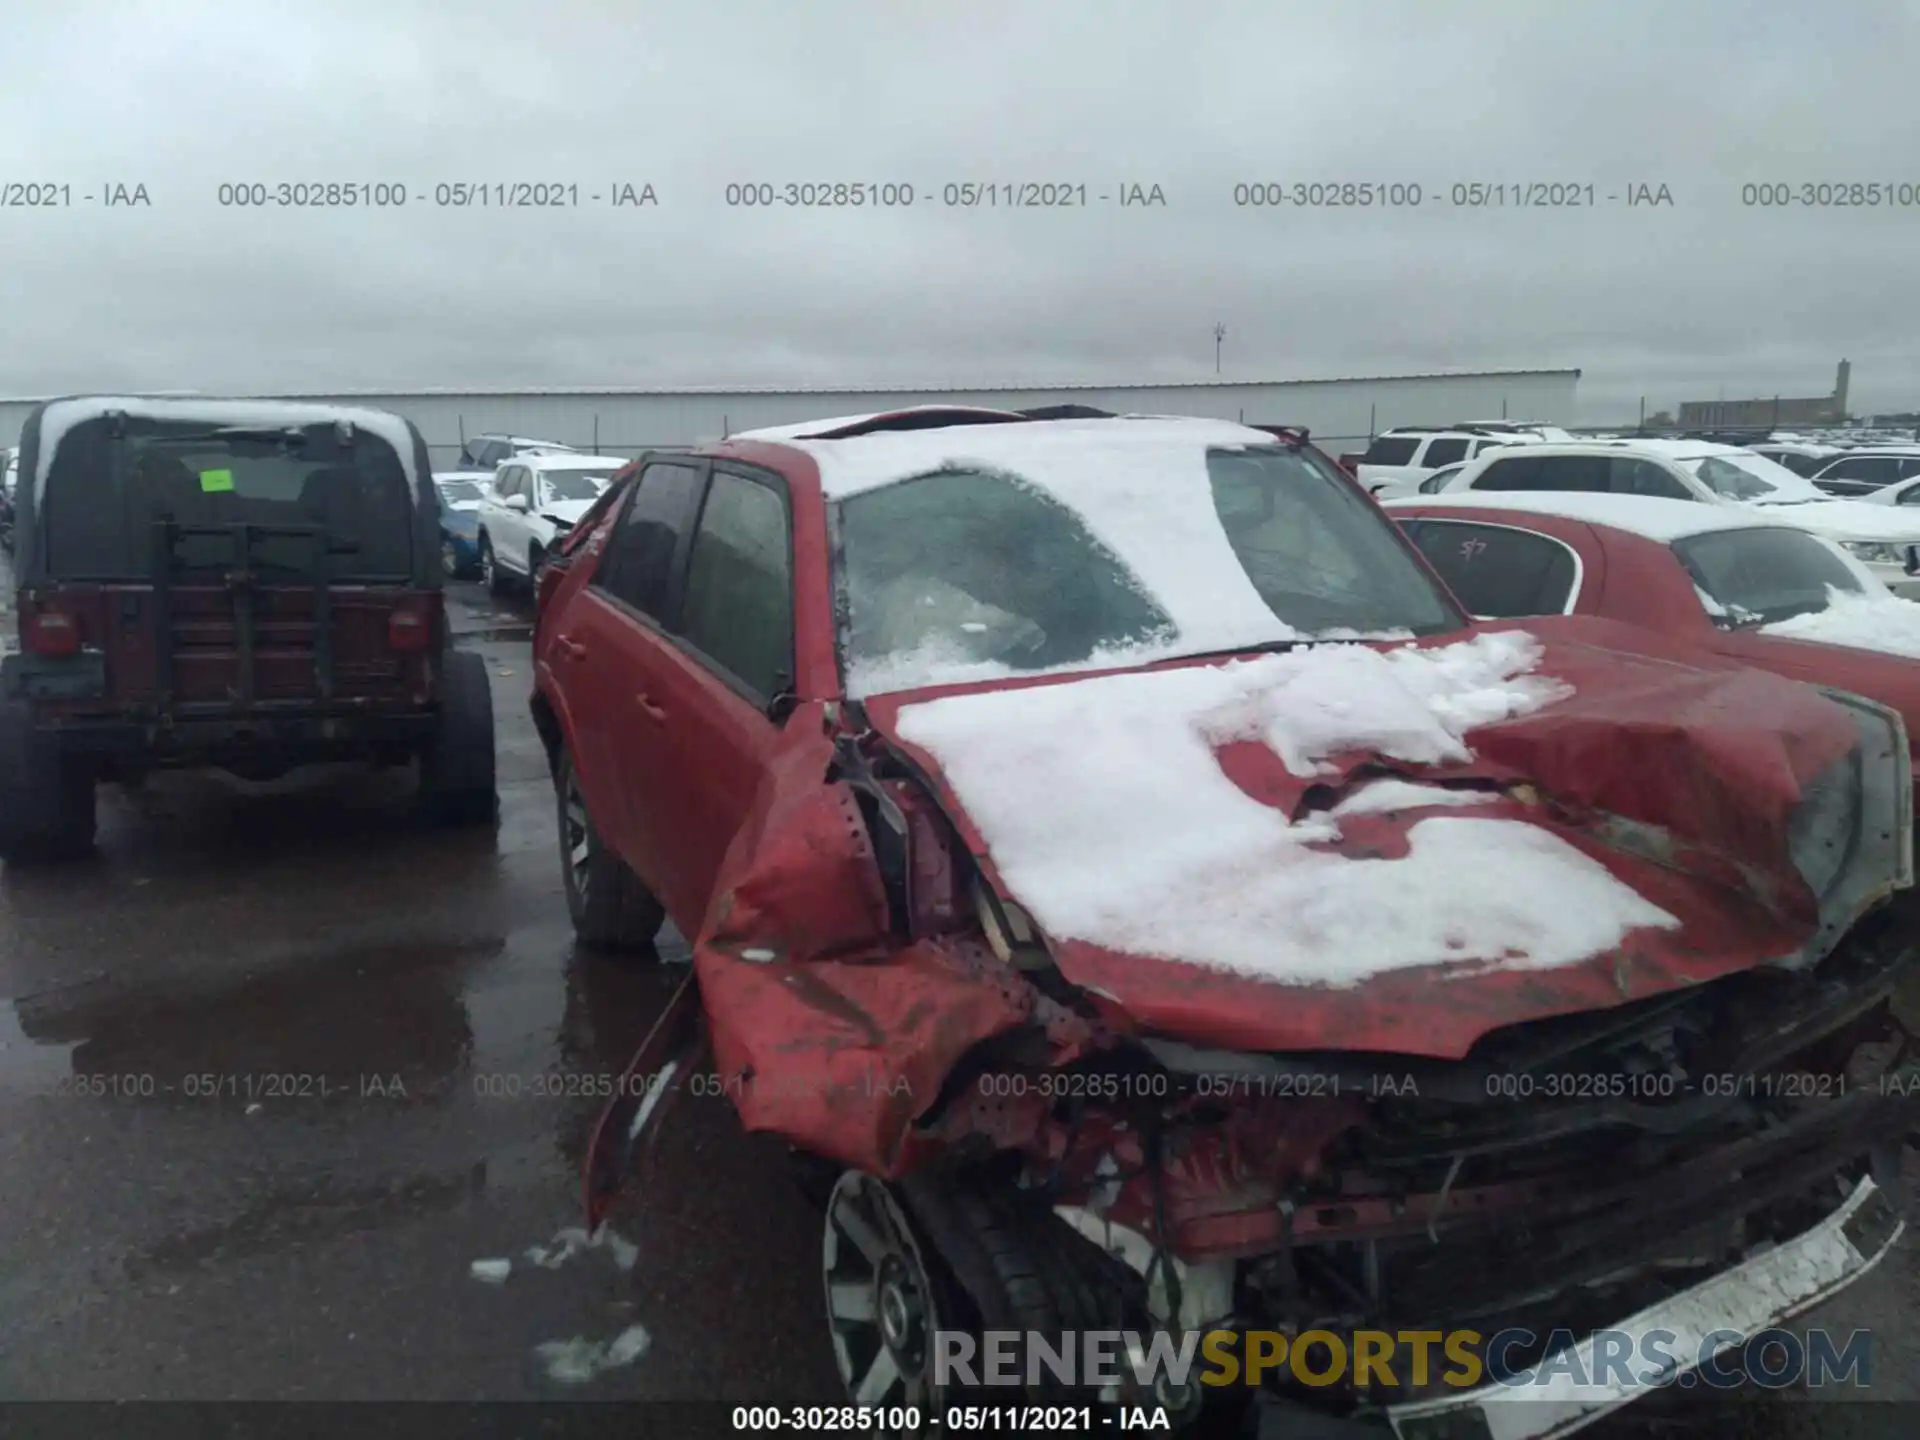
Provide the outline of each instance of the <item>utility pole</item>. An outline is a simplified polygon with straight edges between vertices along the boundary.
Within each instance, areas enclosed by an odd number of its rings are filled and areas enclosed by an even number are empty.
[[[1216,344],[1216,376],[1221,372],[1221,347],[1227,332],[1227,327],[1222,323],[1217,323],[1213,331]]]

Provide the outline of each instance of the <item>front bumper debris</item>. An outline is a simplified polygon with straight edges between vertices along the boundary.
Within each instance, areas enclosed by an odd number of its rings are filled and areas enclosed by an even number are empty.
[[[1694,1369],[1703,1343],[1714,1331],[1737,1332],[1743,1340],[1784,1322],[1842,1291],[1870,1271],[1901,1238],[1907,1226],[1871,1178],[1863,1178],[1840,1208],[1805,1233],[1644,1310],[1611,1328],[1637,1336],[1660,1329],[1675,1336],[1666,1349],[1680,1360],[1677,1368],[1648,1379],[1637,1365],[1633,1383],[1621,1383],[1616,1374],[1602,1381],[1558,1373],[1532,1384],[1549,1360],[1508,1380],[1464,1393],[1392,1406],[1386,1415],[1399,1440],[1551,1440],[1570,1434]],[[1596,1339],[1591,1336],[1574,1347],[1580,1376],[1592,1376]],[[1742,1342],[1734,1341],[1715,1350],[1716,1355]]]

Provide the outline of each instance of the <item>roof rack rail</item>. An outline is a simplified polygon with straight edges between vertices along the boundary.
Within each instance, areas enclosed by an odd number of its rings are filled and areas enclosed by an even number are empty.
[[[1089,406],[1070,403],[1021,409],[1018,413],[1031,420],[1089,419],[1098,418],[1118,418],[1116,413]]]
[[[815,439],[847,439],[877,433],[914,431],[974,424],[991,424],[1025,422],[1032,418],[1022,412],[963,406],[929,406],[874,416],[832,429],[811,432],[800,438]]]

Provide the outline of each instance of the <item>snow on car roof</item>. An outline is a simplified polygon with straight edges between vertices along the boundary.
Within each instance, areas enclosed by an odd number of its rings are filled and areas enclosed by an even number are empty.
[[[1241,790],[1222,770],[1215,747],[1239,739],[1265,741],[1295,775],[1314,775],[1325,756],[1366,748],[1416,764],[1468,757],[1462,736],[1474,727],[1540,709],[1568,692],[1536,673],[1540,643],[1525,631],[1504,631],[1428,650],[1327,646],[1221,665],[1150,670],[935,699],[901,709],[899,735],[931,753],[982,835],[1009,890],[1050,935],[1292,985],[1351,987],[1383,972],[1442,963],[1506,969],[1567,965],[1615,947],[1632,929],[1678,923],[1580,851],[1541,827],[1511,819],[1440,813],[1413,824],[1404,859],[1359,859],[1310,844],[1335,837],[1343,816],[1320,813],[1297,820]]]
[[[494,472],[484,471],[454,470],[456,471],[434,472],[432,476],[435,483],[448,482],[487,483],[494,479]]]
[[[1882,589],[1864,594],[1850,594],[1829,588],[1827,609],[1762,626],[1761,633],[1867,650],[1920,660],[1920,604],[1897,597]]]
[[[68,398],[48,402],[41,413],[38,457],[33,489],[36,505],[44,499],[46,481],[62,438],[76,426],[118,411],[138,419],[203,421],[212,426],[299,426],[346,421],[386,441],[396,452],[411,490],[417,490],[422,478],[416,468],[413,431],[405,420],[390,412],[367,408],[266,400],[237,400],[100,395]]]
[[[1215,507],[1208,449],[1285,449],[1272,435],[1230,422],[1188,418],[1103,418],[974,425],[901,432],[883,432],[841,440],[783,440],[814,459],[828,500],[845,501],[869,491],[945,469],[986,469],[1010,475],[1042,491],[1078,516],[1092,534],[1123,561],[1178,628],[1180,652],[1231,649],[1300,637],[1270,609],[1232,549]]]
[[[1620,528],[1663,543],[1717,531],[1756,528],[1792,528],[1774,514],[1701,502],[1607,493],[1538,491],[1529,492],[1451,492],[1394,499],[1382,503],[1390,512],[1424,505],[1474,510],[1536,513]]]

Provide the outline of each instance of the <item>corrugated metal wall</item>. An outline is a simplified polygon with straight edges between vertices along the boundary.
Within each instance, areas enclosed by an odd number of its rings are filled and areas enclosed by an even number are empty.
[[[419,426],[440,466],[452,466],[464,436],[493,430],[544,438],[612,454],[699,444],[744,429],[940,402],[1016,409],[1070,402],[1120,412],[1195,415],[1261,424],[1304,424],[1331,450],[1356,448],[1376,431],[1398,425],[1507,418],[1565,425],[1574,423],[1577,370],[1560,370],[1260,383],[1220,382],[1166,386],[1066,387],[1018,390],[588,391],[310,395],[299,398],[375,405],[405,415]],[[0,400],[0,445],[11,444],[33,402]]]

